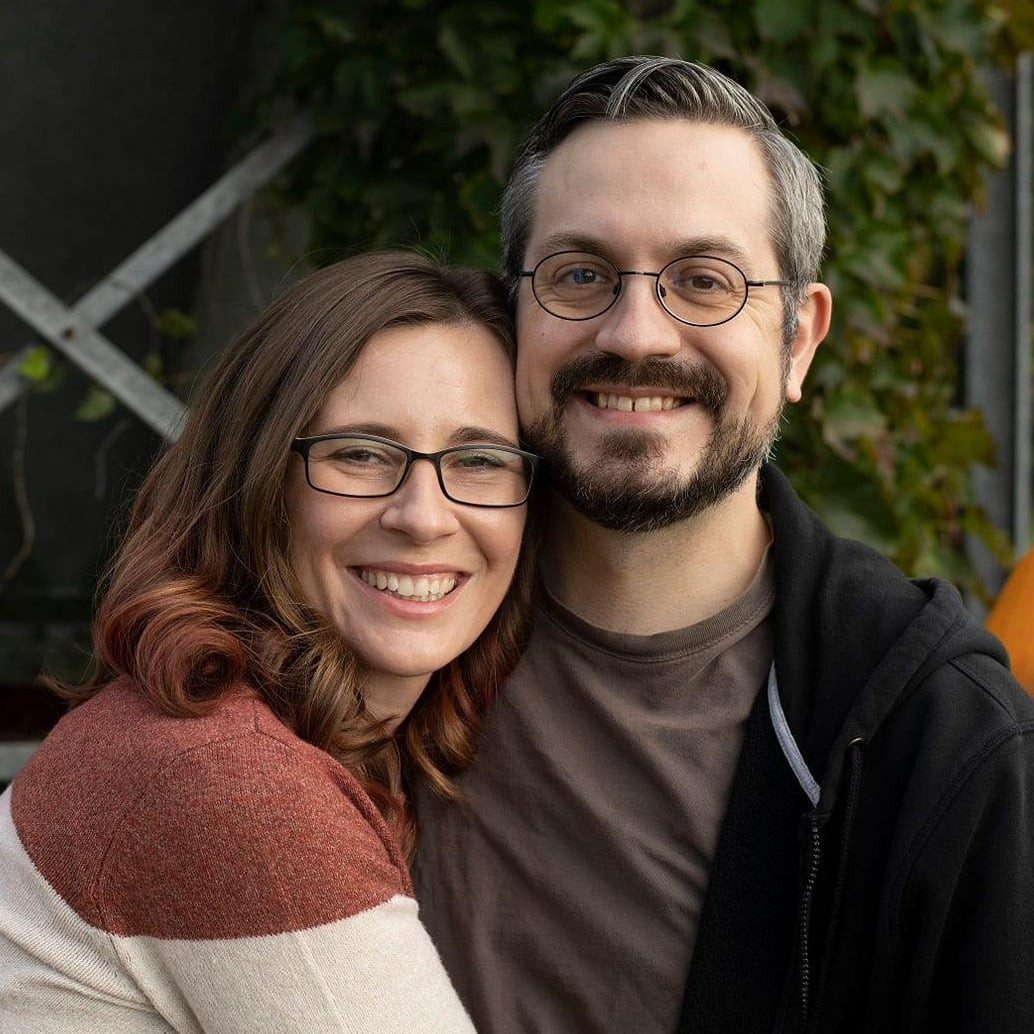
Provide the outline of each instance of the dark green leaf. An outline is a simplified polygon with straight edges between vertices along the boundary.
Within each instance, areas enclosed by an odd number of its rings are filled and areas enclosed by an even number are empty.
[[[110,415],[115,409],[117,404],[113,395],[105,389],[95,385],[91,385],[75,411],[75,419],[86,422],[96,422]]]
[[[50,348],[44,344],[31,347],[18,366],[19,373],[28,380],[37,384],[41,384],[45,382],[52,376],[54,368],[54,357]]]
[[[156,330],[164,337],[175,340],[187,340],[196,337],[198,329],[197,322],[193,317],[179,309],[170,308],[162,311],[156,315],[153,322]]]
[[[883,60],[859,70],[855,91],[860,112],[866,119],[885,115],[900,116],[905,112],[916,90],[916,85],[905,69],[896,63],[888,60]]]
[[[783,44],[808,33],[814,27],[817,15],[816,0],[754,0],[754,14],[758,32],[764,39],[777,44]]]

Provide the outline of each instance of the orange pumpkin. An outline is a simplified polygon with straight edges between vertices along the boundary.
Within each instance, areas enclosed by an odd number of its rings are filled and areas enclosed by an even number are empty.
[[[1014,675],[1030,694],[1034,695],[1034,545],[1022,558],[1005,583],[987,618],[987,627],[1002,640],[1008,651]]]

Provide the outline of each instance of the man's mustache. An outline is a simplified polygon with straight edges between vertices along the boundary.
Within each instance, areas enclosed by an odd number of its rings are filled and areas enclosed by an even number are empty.
[[[560,410],[572,394],[585,390],[586,385],[603,382],[633,387],[649,386],[664,389],[674,395],[692,399],[699,404],[714,418],[720,416],[728,396],[728,387],[724,379],[713,366],[705,362],[686,364],[667,359],[652,357],[633,363],[618,356],[600,352],[593,352],[576,357],[558,369],[551,378],[551,391],[555,406]]]

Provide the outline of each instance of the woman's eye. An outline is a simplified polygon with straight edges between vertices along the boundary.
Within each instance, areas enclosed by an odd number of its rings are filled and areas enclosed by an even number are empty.
[[[372,466],[392,463],[391,457],[381,451],[367,447],[346,447],[337,449],[327,455],[326,459],[332,462],[354,466]]]
[[[485,453],[473,453],[471,454],[463,454],[458,457],[458,465],[466,469],[495,469],[501,466],[498,456]]]
[[[485,479],[509,478],[515,475],[523,475],[525,471],[524,460],[519,454],[499,449],[488,448],[448,454],[442,458],[442,471],[445,478],[460,478],[473,477]]]

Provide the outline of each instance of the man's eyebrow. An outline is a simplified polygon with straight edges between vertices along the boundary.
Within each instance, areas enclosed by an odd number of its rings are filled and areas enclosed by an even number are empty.
[[[751,260],[740,244],[731,238],[721,235],[685,238],[673,243],[670,253],[673,259],[685,255],[709,255],[728,260],[745,269],[751,264]]]
[[[443,447],[475,443],[494,444],[515,448],[519,447],[519,442],[494,430],[476,425],[464,425],[450,434]],[[371,422],[332,426],[319,431],[319,435],[373,435],[391,440],[410,447],[399,428],[394,426]]]
[[[688,238],[674,238],[660,243],[659,253],[667,256],[666,261],[689,255],[710,255],[731,261],[746,270],[751,265],[751,260],[740,244],[731,238],[723,235],[702,235]],[[619,260],[620,256],[612,243],[587,235],[565,231],[559,231],[546,236],[536,250],[535,262],[558,251],[577,251],[590,252],[606,258],[620,268],[629,268]]]
[[[539,257],[545,257],[553,253],[561,251],[583,251],[595,253],[607,257],[607,249],[603,242],[590,236],[563,231],[558,231],[546,236],[541,243]]]

